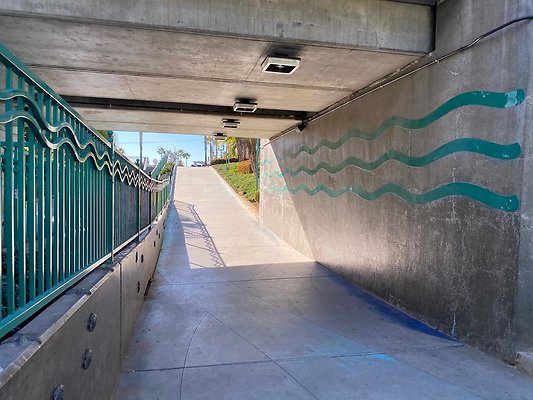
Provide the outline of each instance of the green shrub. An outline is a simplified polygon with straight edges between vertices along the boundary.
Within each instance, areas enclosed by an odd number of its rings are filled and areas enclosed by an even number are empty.
[[[237,165],[237,172],[241,174],[248,174],[253,173],[250,160],[243,160],[245,161],[238,162]]]
[[[218,158],[216,159],[212,159],[210,162],[211,165],[227,164],[225,163],[227,162],[225,158]],[[228,159],[229,163],[234,163],[238,162],[238,158],[230,158]]]
[[[256,183],[255,174],[251,173],[243,174],[237,171],[238,163],[231,163],[227,165],[215,165],[214,167],[218,172],[236,192],[243,195],[251,202],[255,202],[259,200],[259,194],[256,188]]]
[[[160,173],[160,179],[163,179],[171,175],[174,167],[174,163],[170,162],[168,162],[162,169]]]

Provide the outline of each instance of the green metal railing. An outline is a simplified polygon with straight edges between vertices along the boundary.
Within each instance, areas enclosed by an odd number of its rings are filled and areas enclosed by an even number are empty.
[[[112,139],[106,140],[84,122],[76,112],[8,50],[0,44],[0,113],[0,187],[0,214],[1,218],[0,241],[1,252],[0,323],[0,338],[9,332],[98,266],[113,259],[113,254],[140,236],[142,230],[150,225],[167,203],[170,189],[169,180],[161,181],[153,179],[133,163],[114,150]]]

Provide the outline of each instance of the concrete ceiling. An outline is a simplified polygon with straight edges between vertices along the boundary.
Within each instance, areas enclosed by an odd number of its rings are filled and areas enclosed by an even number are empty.
[[[221,127],[221,118],[236,118],[232,114],[220,115],[222,116],[190,113],[178,113],[151,111],[123,110],[104,109],[87,107],[83,109],[84,117],[88,122],[95,126],[114,126],[115,130],[134,131],[166,132],[171,133],[211,135],[216,127],[216,132],[222,132],[232,136],[241,136],[240,132],[253,132],[259,137],[270,137],[294,124],[295,120],[287,119],[262,118],[252,115],[238,119],[242,122],[238,129],[225,129]]]
[[[436,5],[438,1],[439,0],[398,0],[398,1],[406,3],[416,4],[423,5]],[[443,1],[445,0],[440,0]]]
[[[97,6],[58,0],[13,2],[0,0],[0,40],[61,95],[73,96],[79,112],[98,129],[204,134],[223,131],[220,120],[225,117],[239,118],[241,125],[237,132],[226,131],[236,136],[269,137],[297,123],[302,114],[316,112],[432,50],[432,17],[430,7],[379,0],[331,1],[327,10],[321,1],[270,0],[276,7],[270,10],[263,2],[241,0],[241,7],[218,14],[222,5],[236,4],[230,1],[202,1],[184,0],[169,2],[159,0],[151,3],[152,8],[123,9],[121,13],[116,5],[125,1],[111,0],[102,3],[105,13]],[[281,53],[301,59],[301,66],[291,75],[268,74],[261,71],[261,62],[266,56]],[[237,98],[254,99],[262,110],[282,110],[281,115],[233,115],[225,110],[214,112],[213,106],[230,107]],[[112,108],[107,99],[135,100],[135,107]],[[151,111],[141,110],[142,105],[151,102],[169,102],[163,111],[152,106]],[[186,104],[196,105],[194,113],[180,113]],[[284,16],[283,22],[269,20],[277,13]],[[176,5],[183,7],[180,19],[174,15]],[[173,113],[168,109],[179,103]],[[205,112],[198,111],[198,105],[205,108]],[[170,16],[163,21],[166,9]]]

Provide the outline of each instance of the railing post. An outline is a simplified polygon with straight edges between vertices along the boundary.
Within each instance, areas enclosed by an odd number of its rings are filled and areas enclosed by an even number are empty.
[[[27,161],[28,165],[27,186],[27,225],[28,257],[28,264],[27,268],[28,272],[28,300],[30,301],[34,300],[36,293],[36,213],[36,178],[35,151],[34,128],[28,126],[27,139],[28,157]],[[35,97],[34,87],[30,87],[29,92],[32,97]]]
[[[14,187],[13,154],[14,145],[13,140],[13,123],[9,122],[5,126],[4,174],[4,232],[4,236],[6,251],[6,264],[7,270],[5,279],[7,286],[6,302],[7,308],[7,315],[14,313],[16,307],[15,300],[15,230],[14,223],[15,215],[14,210],[15,206],[14,201],[15,192]],[[11,68],[6,68],[6,79],[5,88],[12,88],[12,75]],[[5,113],[11,112],[13,108],[11,100],[5,101]]]
[[[112,131],[108,131],[109,135],[109,141],[111,144],[111,156],[110,160],[111,164],[110,169],[110,181],[108,193],[108,213],[107,217],[109,222],[108,225],[108,235],[110,258],[110,263],[113,264],[114,262],[115,234],[115,143]]]
[[[149,223],[151,223],[153,219],[152,210],[152,206],[153,196],[152,198],[154,187],[156,186],[152,183],[150,183],[150,186],[148,192],[148,204],[149,208],[148,213]]]
[[[15,254],[17,266],[18,278],[16,281],[18,289],[18,306],[24,306],[26,303],[26,217],[26,178],[25,133],[25,127],[23,119],[18,119],[17,124],[16,166],[16,203],[17,211],[15,228],[16,239]],[[23,90],[25,82],[23,77],[18,76],[18,88]],[[20,110],[24,109],[24,101],[20,97],[17,101],[17,109]]]
[[[140,242],[141,222],[141,180],[142,176],[141,172],[142,156],[142,130],[139,134],[139,149],[140,153],[139,154],[138,171],[137,204],[137,241]]]

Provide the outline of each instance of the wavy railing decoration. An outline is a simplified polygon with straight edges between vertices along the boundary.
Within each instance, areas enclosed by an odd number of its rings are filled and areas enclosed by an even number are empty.
[[[367,172],[373,172],[388,162],[394,161],[411,168],[422,168],[454,153],[463,152],[480,154],[492,159],[511,160],[521,156],[521,146],[517,143],[505,145],[474,138],[461,138],[449,142],[422,156],[413,156],[394,150],[387,151],[375,160],[367,161],[357,157],[350,157],[335,165],[323,161],[311,167],[302,164],[296,168],[286,168],[262,173],[263,177],[269,179],[288,176],[295,177],[302,173],[312,176],[323,170],[331,174],[336,174],[349,167],[355,167]],[[293,193],[304,192],[311,196],[321,192],[333,198],[349,192],[371,201],[376,199],[387,193],[391,193],[408,202],[416,204],[423,204],[451,196],[463,196],[482,203],[490,207],[509,212],[519,210],[520,202],[517,196],[499,194],[475,184],[464,182],[453,182],[444,184],[425,193],[415,194],[396,184],[388,183],[371,193],[356,185],[350,185],[337,189],[321,185],[311,188],[302,184],[292,187],[274,185],[264,190],[279,193],[286,191]],[[292,160],[304,153],[314,155],[320,148],[325,147],[331,150],[336,150],[353,138],[372,141],[381,136],[387,129],[396,126],[412,130],[417,130],[425,128],[452,111],[464,106],[474,105],[497,108],[507,108],[519,105],[525,100],[525,92],[521,89],[505,93],[481,91],[466,92],[454,97],[427,115],[419,119],[411,119],[399,117],[391,117],[386,120],[374,131],[350,130],[337,141],[322,139],[314,148],[302,145],[296,151],[285,153]],[[267,158],[261,162],[261,166],[272,165],[272,160]]]
[[[0,45],[0,105],[4,111],[0,116],[0,158],[2,166],[0,173],[0,214],[2,218],[0,233],[0,275],[2,282],[0,289],[0,339],[95,268],[112,259],[114,254],[140,235],[162,211],[167,202],[170,189],[169,181],[154,180],[129,159],[114,151],[112,139],[106,140],[84,122],[74,110],[8,50]]]

